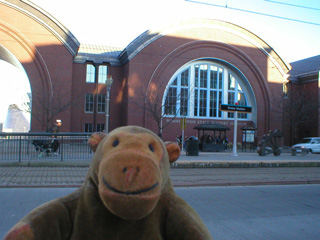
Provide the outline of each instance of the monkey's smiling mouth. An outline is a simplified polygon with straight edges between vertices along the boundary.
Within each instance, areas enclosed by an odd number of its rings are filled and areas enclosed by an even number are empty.
[[[136,195],[150,191],[155,188],[160,184],[157,182],[151,186],[140,190],[132,191],[121,191],[113,187],[108,183],[104,177],[105,176],[102,176],[102,180],[106,187],[112,191],[119,194],[130,195]]]

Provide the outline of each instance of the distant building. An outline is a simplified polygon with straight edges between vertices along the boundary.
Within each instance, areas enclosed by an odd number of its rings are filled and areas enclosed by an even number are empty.
[[[30,80],[32,91],[32,114],[31,131],[44,131],[58,119],[64,121],[60,131],[71,132],[81,132],[104,131],[106,121],[106,78],[112,76],[113,80],[110,93],[110,129],[125,125],[139,125],[150,129],[157,133],[159,127],[163,127],[163,139],[174,140],[181,132],[181,118],[186,118],[186,127],[185,132],[187,136],[194,136],[198,133],[193,127],[205,123],[217,123],[231,127],[227,134],[232,140],[234,113],[222,112],[219,108],[220,104],[236,104],[252,106],[252,113],[239,113],[238,130],[246,126],[256,126],[256,142],[260,141],[263,135],[274,129],[281,129],[284,133],[284,145],[290,145],[294,138],[292,123],[288,117],[288,101],[292,99],[291,91],[304,85],[288,77],[291,66],[282,59],[272,47],[258,36],[237,25],[212,19],[200,19],[186,20],[158,30],[150,30],[143,33],[134,40],[124,49],[102,46],[80,44],[70,31],[40,8],[30,2],[9,0],[0,2],[0,20],[5,22],[0,33],[0,57],[15,65],[17,61],[22,64]],[[150,101],[154,103],[155,112],[150,111]],[[155,118],[164,116],[159,126]],[[8,52],[12,53],[16,58],[8,57]],[[238,133],[238,141],[242,142],[242,136]],[[316,126],[319,132],[319,116]],[[314,131],[309,134],[320,134]]]
[[[8,111],[5,122],[4,121],[3,132],[29,132],[30,128],[30,123],[24,112],[20,110],[17,106],[13,104],[9,106]]]
[[[296,131],[293,130],[292,139],[300,139],[306,137],[320,136],[320,74],[319,76],[320,68],[320,55],[316,56],[290,63],[293,69],[289,72],[290,76],[289,78],[291,89],[290,89],[292,109],[298,109],[300,114],[296,114],[293,110],[291,120],[296,120],[295,122],[291,122],[291,127],[294,128],[296,123]]]

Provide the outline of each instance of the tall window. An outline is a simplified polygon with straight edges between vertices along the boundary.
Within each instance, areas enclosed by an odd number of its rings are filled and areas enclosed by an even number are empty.
[[[189,69],[188,69],[183,72],[177,76],[170,86],[168,90],[165,102],[165,106],[164,110],[166,115],[172,115],[187,116],[189,107]]]
[[[96,127],[96,131],[99,132],[103,132],[104,130],[104,128],[105,124],[97,124]]]
[[[89,93],[90,94],[86,94],[85,97],[85,112],[89,113],[93,113],[94,109],[94,95]]]
[[[100,113],[105,113],[106,101],[106,95],[104,94],[98,94],[97,97],[97,112]]]
[[[89,83],[94,83],[95,81],[95,67],[91,64],[87,64],[86,73],[86,82]]]
[[[229,74],[228,77],[228,104],[235,104],[237,101],[238,105],[247,105],[247,101],[244,93],[241,86],[236,78],[231,74]],[[247,114],[245,113],[238,113],[238,118],[247,118]],[[228,118],[234,118],[234,113],[228,113]]]
[[[85,123],[84,130],[84,132],[89,132],[89,133],[93,132],[93,124],[91,123]]]
[[[222,102],[222,94],[223,84],[222,86],[223,78],[223,69],[219,67],[213,65],[205,64],[194,65],[195,72],[194,70],[194,77],[195,81],[194,88],[194,117],[221,117],[221,112],[219,109],[219,107]]]
[[[107,66],[102,65],[98,67],[100,68],[99,69],[98,82],[99,83],[105,84],[107,77]]]
[[[236,74],[226,66],[210,62],[195,62],[190,64],[174,75],[174,77],[167,87],[164,96],[164,113],[169,116],[174,116],[178,117],[183,116],[201,118],[224,119],[233,118],[234,114],[220,111],[220,104],[234,104],[237,102],[241,105],[248,105],[246,93],[243,89],[242,83],[238,78]],[[237,115],[243,119],[248,119],[249,114],[244,113]]]

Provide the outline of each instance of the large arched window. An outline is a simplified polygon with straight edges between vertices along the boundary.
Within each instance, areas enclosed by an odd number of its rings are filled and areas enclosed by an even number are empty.
[[[166,116],[172,116],[181,117],[183,116],[197,118],[228,119],[234,118],[234,114],[220,111],[220,104],[235,104],[237,101],[239,105],[252,105],[248,92],[249,91],[248,84],[237,72],[226,64],[217,62],[197,61],[186,65],[177,71],[169,82],[166,88],[163,101],[164,103],[164,108],[163,110]],[[246,120],[251,120],[251,114],[242,113],[238,115],[238,118]]]

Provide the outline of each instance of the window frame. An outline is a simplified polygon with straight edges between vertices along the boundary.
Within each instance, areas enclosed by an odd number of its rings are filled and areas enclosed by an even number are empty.
[[[188,111],[185,117],[191,118],[207,119],[228,120],[234,119],[234,117],[223,111],[220,111],[220,104],[228,104],[228,99],[229,95],[232,91],[228,89],[228,76],[231,74],[235,79],[235,86],[240,86],[242,90],[237,89],[233,91],[234,95],[233,102],[234,103],[238,94],[242,94],[242,96],[245,101],[246,105],[250,105],[251,100],[249,99],[248,90],[251,94],[252,90],[249,84],[243,81],[247,81],[242,74],[226,64],[219,62],[221,61],[200,60],[189,63],[180,68],[172,77],[168,83],[164,92],[163,103],[163,113],[165,117],[184,117],[184,115],[181,115],[179,109],[179,101],[176,102],[176,114],[166,114],[166,106],[167,95],[171,88],[177,88],[177,97],[181,89],[179,85],[181,74],[187,70],[189,71],[188,87],[189,91]],[[239,120],[252,120],[252,114],[242,113],[238,113]],[[200,107],[200,101],[205,100],[205,106]],[[199,70],[201,65],[205,72]],[[172,86],[172,84],[177,80],[177,84]],[[215,96],[214,100],[211,96]]]
[[[96,126],[96,131],[99,132],[104,132],[105,130],[105,124],[103,123],[97,123]]]
[[[95,73],[96,69],[94,65],[92,64],[86,64],[86,83],[95,83]]]
[[[97,113],[102,114],[106,113],[106,94],[97,94]],[[104,111],[100,111],[100,107],[102,110]]]
[[[86,93],[85,96],[85,113],[94,113],[94,94],[90,93]],[[89,97],[92,97],[90,100]],[[92,107],[92,111],[90,111],[91,109]]]
[[[108,74],[108,66],[106,65],[100,65],[99,67],[98,82],[100,84],[106,84],[106,82]]]
[[[84,132],[88,133],[92,133],[93,131],[93,123],[85,123],[84,126]],[[88,130],[92,129],[91,130],[91,131]]]

